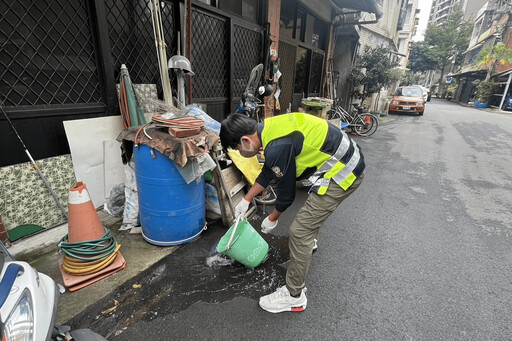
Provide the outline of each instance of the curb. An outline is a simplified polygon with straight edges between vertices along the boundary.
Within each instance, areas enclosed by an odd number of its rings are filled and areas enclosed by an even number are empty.
[[[35,254],[44,254],[53,251],[57,246],[62,237],[68,233],[68,224],[66,223],[43,231],[35,235],[20,240],[15,244],[11,244],[8,250],[14,258],[19,260],[29,258]]]

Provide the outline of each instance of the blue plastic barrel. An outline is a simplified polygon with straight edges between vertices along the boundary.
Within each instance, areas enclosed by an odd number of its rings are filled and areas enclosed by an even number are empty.
[[[139,200],[139,212],[143,238],[149,243],[162,246],[167,246],[183,244],[196,240],[205,226],[205,191],[204,176],[200,180],[187,184],[172,161],[165,155],[145,145],[134,147],[135,172],[137,181]]]

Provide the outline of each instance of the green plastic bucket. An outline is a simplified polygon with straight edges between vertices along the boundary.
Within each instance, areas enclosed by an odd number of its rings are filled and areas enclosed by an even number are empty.
[[[220,240],[217,246],[217,252],[223,253],[245,265],[249,268],[255,268],[264,260],[267,255],[269,248],[268,244],[252,226],[247,220],[240,220],[238,217],[235,223]]]

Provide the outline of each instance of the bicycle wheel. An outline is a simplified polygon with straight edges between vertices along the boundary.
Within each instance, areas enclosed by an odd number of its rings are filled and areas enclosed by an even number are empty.
[[[328,111],[326,116],[327,120],[340,119],[341,119],[341,115],[335,110],[332,109]]]
[[[351,126],[353,127],[353,131],[360,136],[371,136],[377,130],[379,123],[378,119],[374,114],[363,113],[356,116],[355,115],[353,123]]]

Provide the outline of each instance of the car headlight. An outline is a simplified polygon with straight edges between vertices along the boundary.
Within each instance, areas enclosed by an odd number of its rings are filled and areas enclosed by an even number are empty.
[[[416,106],[417,105],[419,106],[423,105],[423,102],[417,102]]]
[[[394,105],[398,105],[399,103],[399,101],[392,101],[393,106]]]
[[[34,321],[32,299],[28,289],[25,289],[22,294],[15,307],[7,319],[4,326],[5,330],[5,335],[6,341],[29,341],[33,340],[34,325]]]

